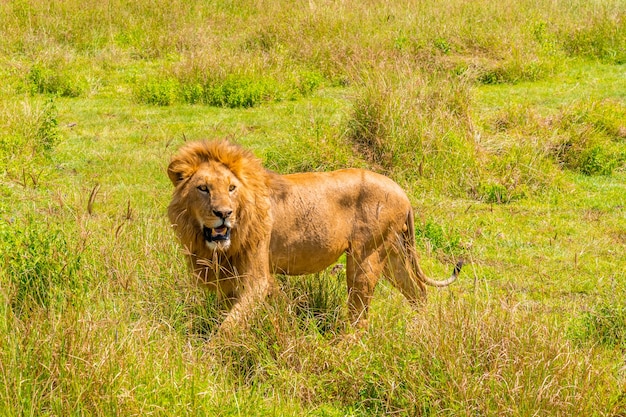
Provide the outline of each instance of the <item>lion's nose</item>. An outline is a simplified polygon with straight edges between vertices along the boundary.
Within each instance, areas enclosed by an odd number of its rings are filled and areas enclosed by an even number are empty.
[[[232,214],[233,210],[225,209],[222,209],[218,210],[213,210],[213,213],[218,217],[222,219],[226,219],[227,218]]]

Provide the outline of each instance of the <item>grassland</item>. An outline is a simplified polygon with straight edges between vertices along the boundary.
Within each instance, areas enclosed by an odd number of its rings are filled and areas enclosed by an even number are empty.
[[[35,0],[0,2],[0,306],[0,415],[296,415],[325,416],[406,415],[617,416],[626,414],[626,1],[590,1],[328,1],[83,1],[46,2]],[[368,331],[358,334],[343,326],[346,297],[342,273],[281,279],[283,293],[259,309],[248,330],[227,339],[212,336],[219,317],[212,297],[190,285],[184,259],[164,215],[172,189],[165,172],[171,154],[186,140],[227,137],[252,149],[269,167],[281,173],[360,166],[390,175],[407,189],[416,210],[417,236],[424,269],[437,278],[448,274],[455,259],[469,261],[457,283],[444,290],[431,290],[427,307],[415,312],[389,284],[378,285]]]

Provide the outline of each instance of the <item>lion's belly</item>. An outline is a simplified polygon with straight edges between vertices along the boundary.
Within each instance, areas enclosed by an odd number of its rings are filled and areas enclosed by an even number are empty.
[[[277,239],[272,239],[270,247],[270,262],[273,272],[291,275],[296,275],[309,274],[319,272],[336,262],[339,257],[344,253],[347,248],[347,239],[325,239],[321,240],[314,237],[308,239],[292,240],[277,236]]]

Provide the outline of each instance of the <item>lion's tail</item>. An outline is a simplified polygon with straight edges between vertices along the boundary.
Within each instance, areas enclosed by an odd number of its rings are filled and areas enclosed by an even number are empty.
[[[436,287],[444,287],[450,285],[457,279],[463,265],[463,260],[458,261],[455,266],[451,276],[444,280],[434,280],[425,275],[418,262],[418,257],[415,245],[415,232],[413,210],[411,209],[407,216],[407,229],[404,233],[404,239],[406,253],[409,254],[410,261],[414,272],[423,283]]]

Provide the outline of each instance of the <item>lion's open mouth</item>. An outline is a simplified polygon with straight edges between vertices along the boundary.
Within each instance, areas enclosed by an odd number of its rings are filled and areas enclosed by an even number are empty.
[[[207,242],[224,241],[229,240],[230,236],[231,228],[224,225],[214,228],[209,228],[205,226],[203,230],[204,237]]]

